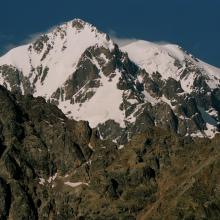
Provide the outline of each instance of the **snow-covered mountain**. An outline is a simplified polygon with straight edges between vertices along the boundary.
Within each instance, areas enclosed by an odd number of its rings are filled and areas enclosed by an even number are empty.
[[[128,139],[135,133],[147,130],[153,126],[159,126],[170,130],[183,136],[203,136],[213,137],[215,133],[219,131],[220,95],[220,69],[211,66],[195,58],[178,46],[169,44],[163,45],[142,41],[137,41],[120,48],[106,35],[90,24],[79,19],[75,19],[56,28],[50,33],[41,36],[33,43],[15,48],[0,58],[0,83],[10,90],[21,93],[44,97],[49,101],[59,106],[67,116],[76,120],[88,120],[91,127],[96,128],[100,137],[109,138],[121,143]]]
[[[71,22],[68,22],[54,29],[51,33],[40,36],[40,38],[31,44],[24,45],[13,49],[0,59],[0,65],[6,64],[15,67],[23,74],[23,76],[28,78],[33,89],[33,94],[36,96],[43,96],[48,99],[56,91],[58,87],[61,87],[71,74],[75,72],[80,58],[87,48],[95,46],[98,47],[102,47],[111,51],[114,49],[114,45],[112,41],[108,39],[107,35],[99,32],[94,26],[77,19]],[[25,92],[25,86],[22,82],[21,89]]]
[[[123,47],[121,49],[129,54],[129,58],[134,62],[141,68],[151,75],[156,72],[162,73],[160,77],[164,80],[168,80],[170,78],[180,81],[182,89],[187,93],[191,93],[194,87],[193,84],[198,74],[202,75],[206,78],[206,82],[211,89],[219,88],[220,84],[220,69],[212,66],[194,57],[186,51],[183,50],[180,46],[171,44],[164,44],[162,45],[140,40]],[[189,74],[183,73],[190,65],[193,70]]]
[[[191,54],[183,50],[180,46],[171,44],[157,44],[145,41],[137,41],[121,48],[121,50],[128,53],[130,59],[143,70],[147,72],[141,75],[144,79],[145,90],[150,90],[152,93],[152,82],[158,86],[160,92],[153,92],[153,94],[159,95],[160,99],[170,105],[175,115],[181,119],[188,120],[197,118],[195,121],[198,126],[202,120],[205,124],[200,129],[194,132],[190,131],[188,133],[188,126],[186,134],[190,134],[194,136],[204,136],[213,137],[215,133],[219,131],[219,113],[220,107],[219,102],[220,98],[219,94],[220,82],[220,69],[210,65],[196,58]],[[158,97],[154,101],[158,102]],[[194,110],[190,113],[193,108]]]

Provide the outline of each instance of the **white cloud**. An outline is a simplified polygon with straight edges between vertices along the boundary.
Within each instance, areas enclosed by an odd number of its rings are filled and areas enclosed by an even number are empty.
[[[21,43],[22,44],[26,44],[31,43],[37,40],[40,36],[44,34],[43,32],[36,32],[38,33],[34,33],[27,36]]]
[[[54,26],[53,26],[47,30],[43,32],[39,32],[33,33],[27,36],[25,39],[18,43],[9,43],[3,46],[2,49],[2,50],[1,54],[5,54],[6,53],[10,50],[21,45],[32,43],[34,42],[42,35],[49,33],[57,27],[58,25]],[[7,39],[9,40],[13,38],[14,37],[0,34],[0,40],[3,39]]]
[[[25,39],[18,43],[11,43],[5,44],[2,48],[2,53],[0,54],[4,54],[6,53],[12,49],[21,45],[28,44],[35,41],[43,34],[45,33],[40,33],[40,32],[38,33],[30,34],[30,35],[25,38]]]
[[[35,42],[40,36],[45,34],[49,33],[55,29],[59,24],[51,27],[47,30],[46,31],[33,33],[27,36],[21,43],[22,44],[27,44]]]
[[[136,38],[135,37],[131,38],[118,37],[117,33],[113,30],[110,30],[109,33],[110,38],[117,44],[120,46],[118,47],[121,47],[127,45],[131,43],[139,40],[142,40],[144,39],[140,39]],[[167,41],[151,41],[151,42],[159,45],[162,45],[173,44]],[[145,42],[146,41],[148,40],[144,40]]]
[[[160,45],[162,45],[173,44],[167,41],[154,41],[153,43]]]
[[[135,41],[137,41],[137,39],[133,38],[123,38],[115,37],[111,37],[111,38],[115,43],[119,45],[119,47],[121,47],[129,44]]]
[[[133,42],[138,40],[139,39],[133,38],[128,38],[118,37],[115,31],[114,30],[110,30],[109,33],[110,38],[120,47],[127,45]]]
[[[5,45],[3,49],[5,51],[3,52],[8,51],[16,47],[17,45],[12,43],[8,43],[10,44]]]

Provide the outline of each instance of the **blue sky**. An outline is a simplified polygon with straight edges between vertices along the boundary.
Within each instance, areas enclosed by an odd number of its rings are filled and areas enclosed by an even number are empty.
[[[134,39],[142,39],[152,41],[164,41],[178,44],[199,58],[209,63],[220,67],[220,0],[124,0],[81,0],[77,1],[71,0],[39,0],[35,1],[31,0],[8,0],[1,2],[0,25],[0,52],[2,53],[6,51],[10,48],[28,41],[36,34],[46,31],[51,27],[74,18],[81,18],[95,25],[101,30],[119,38]]]

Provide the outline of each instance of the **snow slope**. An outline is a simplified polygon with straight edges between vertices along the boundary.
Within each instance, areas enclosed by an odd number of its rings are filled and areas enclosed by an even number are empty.
[[[144,69],[151,75],[157,71],[161,74],[163,80],[167,80],[168,78],[172,78],[178,81],[180,79],[182,87],[187,93],[192,91],[190,88],[196,76],[193,72],[188,76],[181,78],[181,75],[186,66],[186,61],[190,61],[192,65],[194,65],[196,69],[200,69],[203,74],[207,76],[207,82],[210,87],[214,89],[219,86],[220,74],[220,69],[212,66],[198,59],[195,59],[192,55],[181,49],[178,45],[170,44],[158,44],[146,41],[139,40],[125,46],[121,48],[122,51],[127,52],[130,59],[137,64],[140,68]]]
[[[59,107],[61,109],[70,117],[76,120],[84,120],[89,121],[89,123],[92,128],[96,127],[99,123],[103,123],[110,119],[115,121],[119,123],[121,127],[125,127],[124,121],[125,117],[124,112],[119,109],[119,107],[122,102],[122,97],[123,91],[117,88],[117,84],[121,73],[117,69],[116,75],[110,82],[108,77],[104,76],[101,72],[101,85],[96,91],[92,98],[83,103],[79,103],[71,104],[69,100],[63,101],[65,102],[60,102]]]
[[[36,76],[30,72],[34,69],[42,65],[43,69],[47,67],[49,70],[43,84],[39,79],[36,83],[35,87],[36,85],[34,96],[42,96],[48,99],[55,92],[57,88],[61,87],[68,78],[76,69],[76,67],[81,56],[86,49],[92,46],[96,45],[100,47],[102,46],[111,50],[115,47],[112,41],[107,39],[107,34],[101,33],[94,27],[90,24],[78,19],[74,20],[66,23],[53,30],[51,33],[47,34],[48,40],[42,51],[38,52],[32,49],[32,50],[29,49],[32,44],[21,46],[13,49],[7,53],[7,54],[0,58],[0,66],[4,64],[13,65],[18,69],[23,72],[24,76],[30,77],[32,83]],[[74,22],[78,22],[84,26],[80,29],[73,26]],[[52,48],[44,59],[42,59],[45,53],[47,53],[48,45],[51,45]]]

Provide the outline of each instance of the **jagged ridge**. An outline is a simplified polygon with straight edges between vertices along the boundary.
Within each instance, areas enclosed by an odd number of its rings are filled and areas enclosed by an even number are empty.
[[[38,220],[57,219],[61,220],[72,219],[120,219],[124,220],[147,219],[180,219],[189,218],[200,219],[204,218],[213,220],[220,215],[219,188],[220,179],[219,174],[219,153],[220,139],[218,134],[213,140],[205,139],[193,141],[190,137],[182,138],[158,128],[153,128],[147,132],[139,134],[133,136],[130,142],[125,145],[118,145],[108,141],[102,141],[98,138],[96,130],[92,130],[86,122],[77,122],[69,119],[54,105],[48,103],[41,97],[35,98],[29,95],[25,96],[11,93],[0,85],[0,100],[1,104],[0,115],[0,219],[14,219],[18,220],[25,219]]]
[[[96,127],[100,137],[122,143],[128,141],[134,134],[148,130],[151,126],[158,126],[172,131],[182,136],[203,136],[213,137],[219,130],[220,93],[219,88],[219,70],[202,62],[175,45],[159,45],[141,41],[135,42],[120,49],[106,34],[100,32],[93,26],[79,19],[75,19],[56,28],[50,33],[43,35],[37,40],[31,44],[15,48],[0,58],[0,83],[10,90],[26,94],[31,94],[44,97],[49,101],[59,106],[68,117],[78,120],[88,120],[92,128]]]

